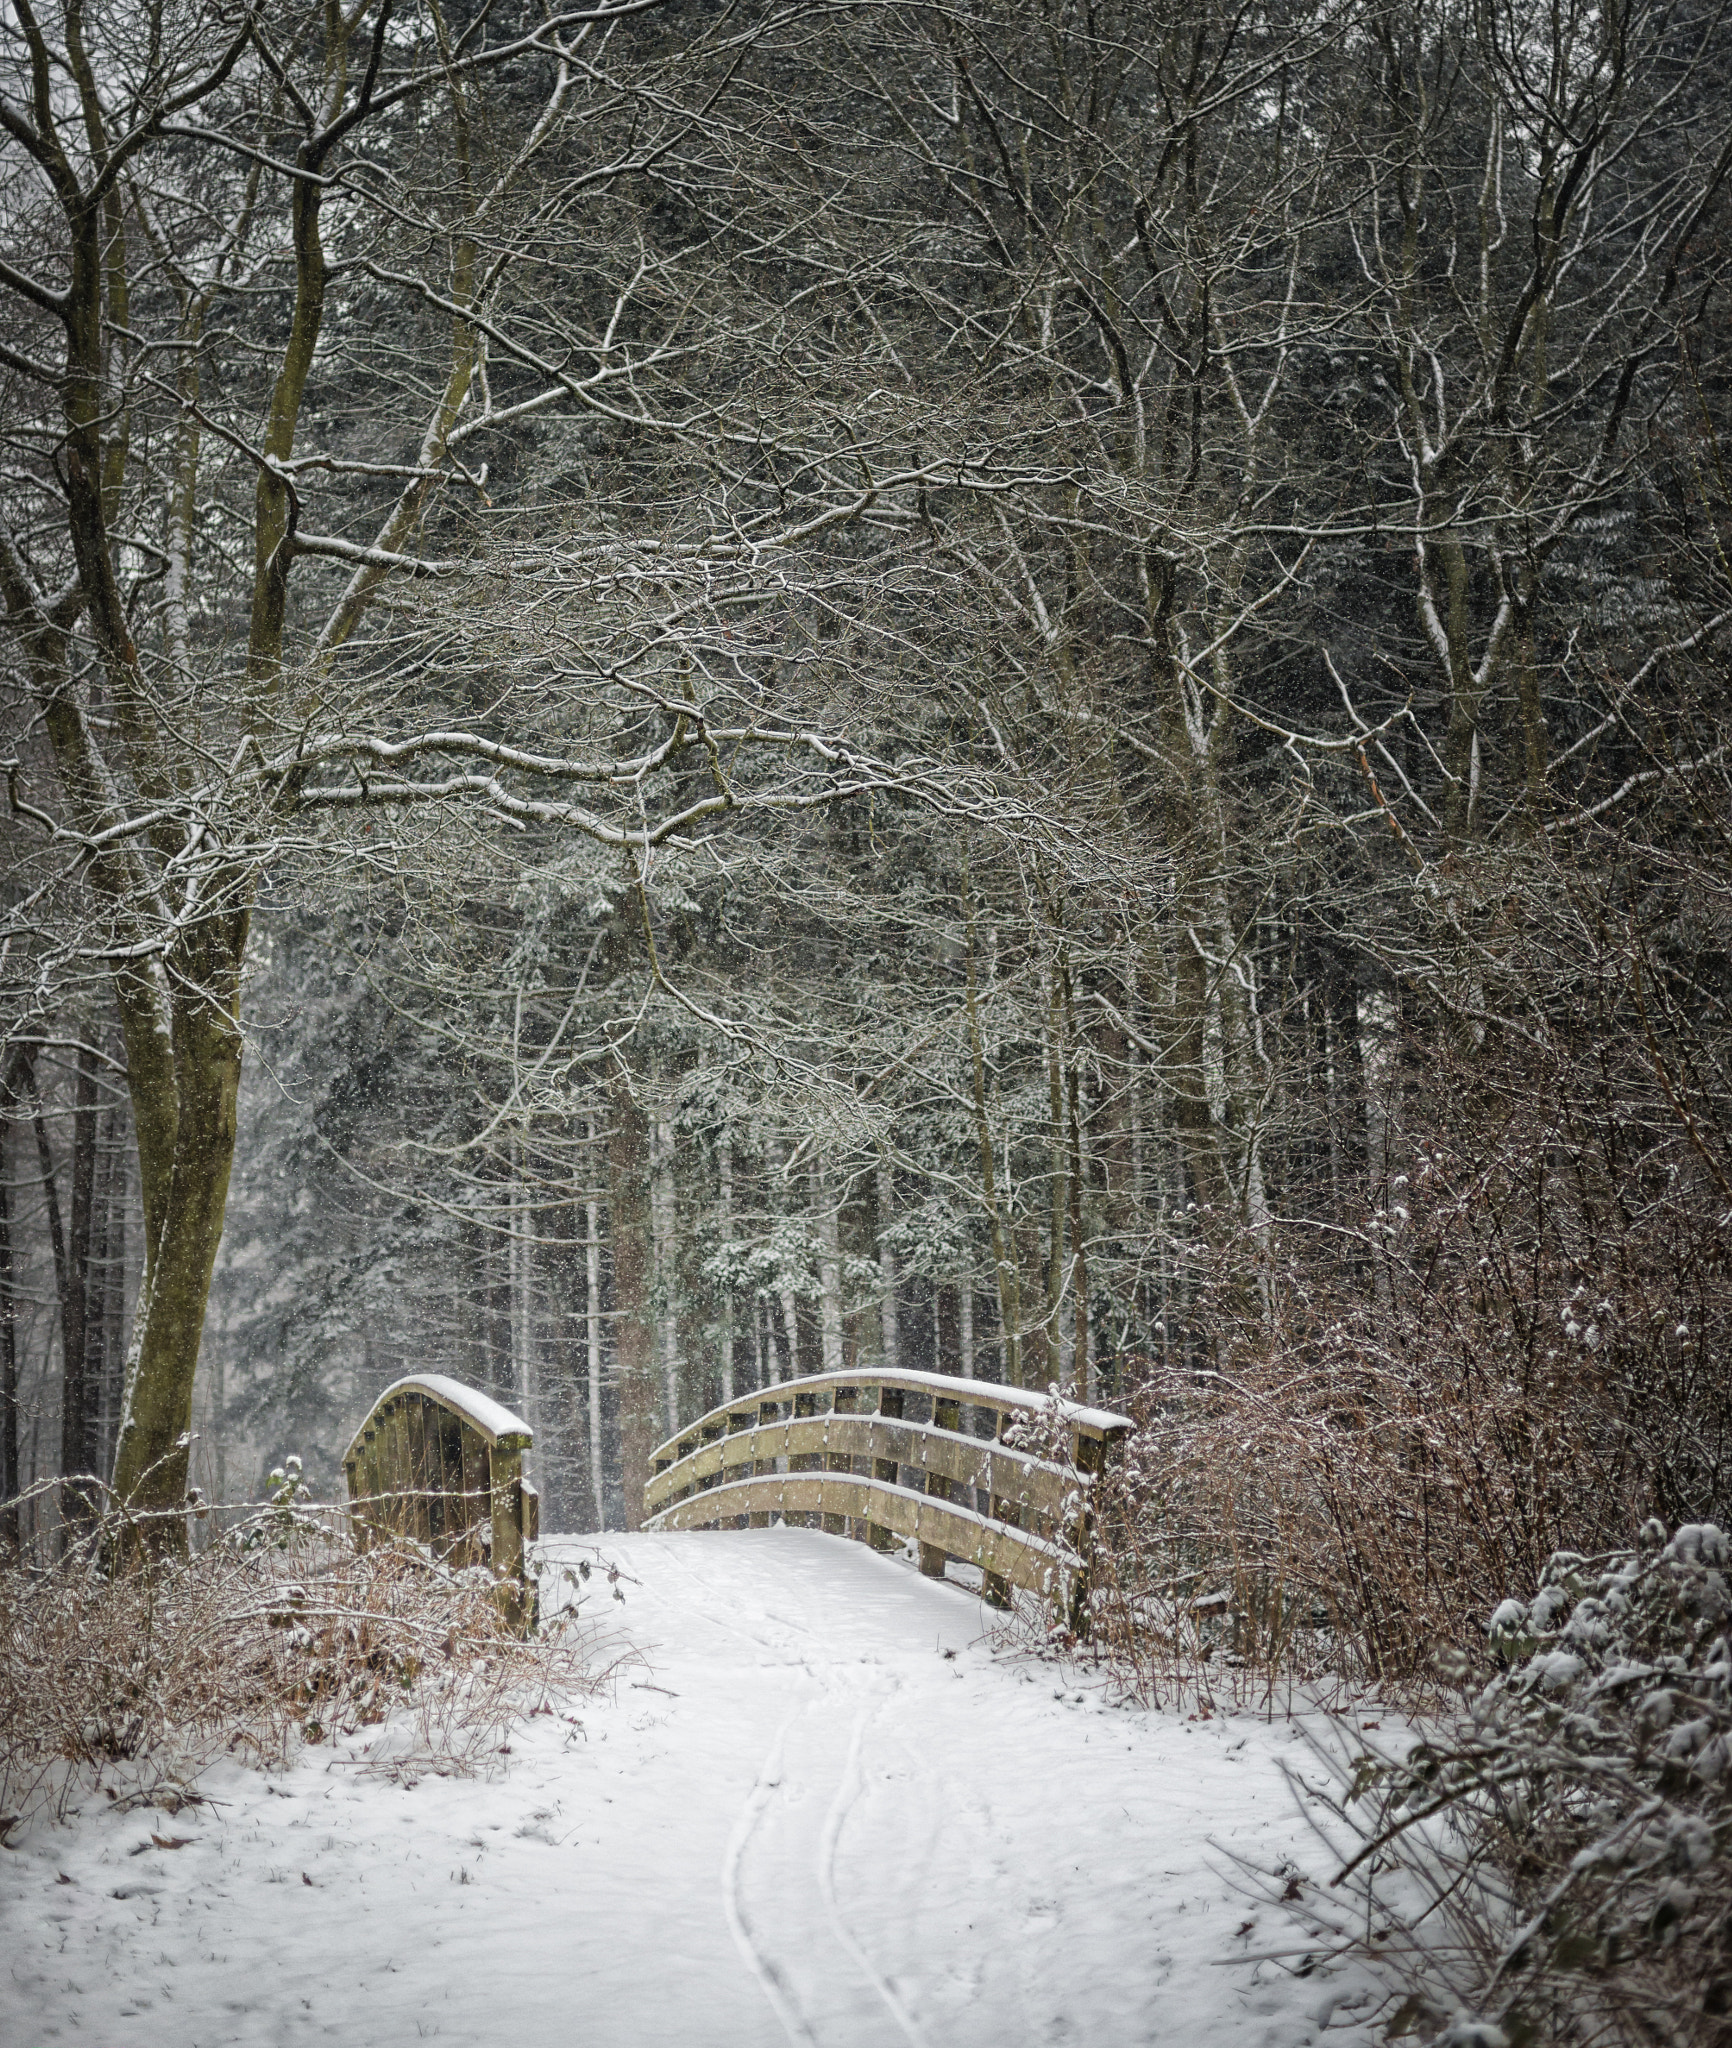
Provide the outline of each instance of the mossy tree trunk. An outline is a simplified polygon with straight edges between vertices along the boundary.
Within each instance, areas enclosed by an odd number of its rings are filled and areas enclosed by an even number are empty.
[[[2,281],[59,335],[58,360],[38,367],[59,393],[66,532],[74,575],[61,591],[45,590],[24,550],[0,528],[0,592],[55,762],[69,830],[88,845],[85,873],[101,905],[134,1115],[143,1216],[143,1272],[127,1357],[113,1481],[154,1548],[183,1546],[194,1378],[233,1161],[242,1059],[241,990],[258,863],[269,819],[212,824],[193,795],[210,771],[197,716],[169,717],[133,638],[117,536],[128,530],[131,386],[116,357],[128,339],[129,236],[160,260],[149,206],[124,204],[135,164],[170,117],[212,104],[256,35],[252,15],[237,17],[229,42],[152,76],[153,102],[113,118],[85,48],[82,10],[67,5],[55,40],[27,13],[18,20],[33,88],[28,108],[8,106],[8,132],[54,195],[64,287],[9,270]],[[390,6],[325,16],[317,93],[292,96],[304,130],[288,194],[294,301],[277,362],[258,468],[246,683],[227,692],[217,714],[231,744],[255,744],[279,716],[290,576],[297,555],[295,490],[283,467],[292,455],[325,318],[327,266],[319,228],[333,160],[372,114]],[[176,382],[184,410],[167,485],[170,682],[189,683],[186,589],[199,488],[198,357],[215,269],[202,300],[175,263],[163,262],[180,296]],[[424,471],[436,467],[471,376],[474,335],[455,319],[451,369],[422,450]],[[380,578],[376,572],[352,585],[325,638],[340,645]],[[473,249],[455,236],[454,289],[464,304],[473,288]],[[238,247],[260,186],[254,169],[233,246]],[[428,487],[423,476],[404,494],[418,506]]]

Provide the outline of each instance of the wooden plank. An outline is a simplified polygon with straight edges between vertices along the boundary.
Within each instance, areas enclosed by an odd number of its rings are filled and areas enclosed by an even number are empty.
[[[807,1457],[815,1453],[853,1457],[916,1468],[1011,1503],[1031,1528],[1056,1528],[1077,1488],[1074,1477],[1060,1468],[988,1440],[965,1437],[924,1424],[845,1413],[760,1424],[696,1447],[690,1456],[656,1474],[645,1487],[645,1513],[653,1515],[690,1490],[745,1464]]]
[[[981,1517],[973,1512],[864,1477],[817,1474],[778,1474],[748,1479],[696,1495],[663,1512],[652,1526],[668,1529],[715,1527],[746,1511],[754,1526],[765,1526],[777,1513],[787,1517],[827,1511],[867,1520],[877,1527],[941,1551],[944,1555],[977,1565],[1007,1582],[1064,1601],[1068,1599],[1084,1563],[1075,1552]]]
[[[488,1448],[479,1432],[465,1424],[462,1435],[463,1530],[465,1550],[471,1561],[480,1561],[482,1550],[480,1531],[484,1528],[491,1532],[491,1508]]]
[[[501,1576],[518,1574],[522,1561],[521,1507],[517,1496],[521,1472],[521,1452],[514,1447],[492,1446],[489,1451],[492,1558],[493,1569]]]
[[[1052,1402],[1047,1395],[988,1382],[921,1372],[859,1368],[835,1373],[815,1375],[742,1396],[714,1410],[656,1450],[651,1465],[673,1464],[688,1444],[694,1449],[704,1430],[720,1422],[728,1429],[738,1428],[740,1419],[760,1410],[759,1420],[775,1420],[778,1414],[820,1412],[845,1391],[852,1394],[854,1410],[875,1405],[885,1415],[901,1415],[908,1393],[962,1408],[977,1408],[998,1416],[997,1437],[1012,1419],[1043,1417],[1051,1412]],[[1079,1450],[1083,1441],[1104,1448],[1133,1427],[1127,1416],[1062,1400],[1057,1406],[1073,1436],[1073,1449]]]
[[[428,1445],[429,1430],[426,1400],[418,1389],[405,1395],[404,1408],[409,1461],[409,1498],[406,1517],[407,1534],[424,1543],[431,1542],[431,1517],[428,1497],[432,1476]]]
[[[399,1452],[400,1438],[400,1414],[396,1401],[383,1405],[379,1412],[378,1441],[381,1475],[379,1494],[379,1518],[382,1526],[393,1534],[400,1533],[401,1476]]]

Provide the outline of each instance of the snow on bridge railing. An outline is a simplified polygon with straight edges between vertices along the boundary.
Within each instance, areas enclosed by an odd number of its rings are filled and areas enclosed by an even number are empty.
[[[452,1564],[488,1563],[510,1593],[511,1604],[524,1617],[533,1611],[533,1597],[526,1571],[526,1548],[539,1535],[539,1498],[523,1475],[522,1460],[534,1441],[527,1423],[487,1395],[441,1375],[414,1375],[384,1390],[343,1456],[352,1519],[360,1546],[392,1536],[415,1539]]]
[[[1015,1585],[1048,1597],[1077,1626],[1084,1620],[1092,1483],[1132,1423],[1115,1413],[993,1383],[920,1372],[856,1370],[812,1376],[760,1389],[713,1409],[656,1450],[645,1495],[646,1528],[677,1529],[766,1526],[776,1518],[891,1548],[899,1537],[916,1542],[921,1572],[942,1577],[948,1559],[980,1567],[987,1599],[1005,1606]]]

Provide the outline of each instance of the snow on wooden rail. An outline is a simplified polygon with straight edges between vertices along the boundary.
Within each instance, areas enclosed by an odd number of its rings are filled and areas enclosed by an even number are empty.
[[[917,1372],[860,1370],[815,1375],[766,1388],[715,1408],[657,1449],[645,1495],[646,1527],[668,1529],[765,1526],[778,1517],[889,1548],[899,1536],[915,1540],[922,1572],[941,1577],[950,1558],[980,1567],[987,1599],[1006,1605],[1013,1585],[1040,1593],[1078,1621],[1086,1588],[1090,1485],[1132,1424],[1121,1415],[988,1382]],[[1019,1421],[1047,1455],[1004,1440]]]
[[[361,1545],[390,1536],[410,1537],[455,1564],[489,1562],[497,1575],[522,1591],[526,1584],[525,1548],[539,1536],[539,1496],[523,1475],[522,1458],[534,1441],[527,1423],[490,1397],[442,1375],[415,1375],[397,1381],[381,1395],[343,1455],[352,1518]]]

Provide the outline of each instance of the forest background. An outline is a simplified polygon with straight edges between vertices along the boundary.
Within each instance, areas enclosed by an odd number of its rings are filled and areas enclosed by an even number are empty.
[[[717,1399],[799,1373],[875,1361],[1064,1388],[1135,1413],[1122,1519],[1155,1579],[1176,1531],[1242,1570],[1278,1570],[1374,1672],[1416,1669],[1560,1547],[1728,1513],[1729,914],[1726,84],[1731,27],[1716,0],[1332,0],[545,6],[284,0],[8,1],[0,10],[0,693],[6,760],[0,1175],[0,1500],[48,1473],[95,1474],[157,1505],[252,1496],[289,1450],[322,1488],[376,1392],[406,1370],[447,1371],[527,1412],[549,1528],[633,1527],[651,1445]]]

